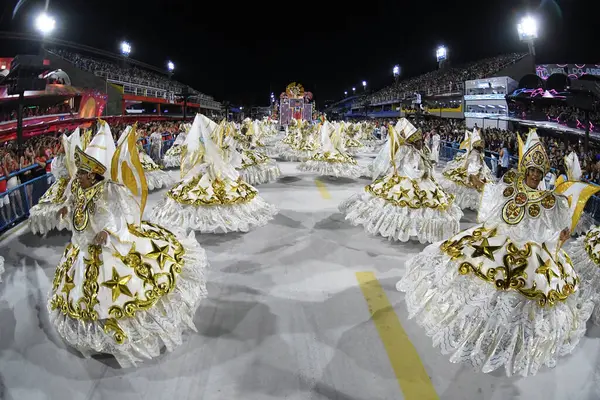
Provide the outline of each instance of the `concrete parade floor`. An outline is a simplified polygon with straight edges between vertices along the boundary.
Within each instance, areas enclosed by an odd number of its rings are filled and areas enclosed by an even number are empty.
[[[539,400],[600,400],[600,329],[591,326],[574,354],[559,360],[558,366],[528,378],[506,377],[503,369],[487,375],[448,361],[414,321],[408,320],[402,293],[395,291],[395,284],[404,273],[404,261],[425,247],[415,242],[401,244],[366,235],[361,227],[351,227],[336,208],[341,201],[361,190],[370,181],[319,177],[296,170],[297,163],[281,162],[282,176],[278,182],[259,186],[260,194],[280,209],[280,213],[266,226],[244,234],[196,235],[209,257],[208,297],[200,306],[194,320],[198,331],[187,334],[182,346],[134,369],[120,369],[113,357],[100,355],[88,360],[62,343],[48,320],[46,302],[54,271],[71,234],[54,233],[45,238],[33,236],[24,224],[0,239],[0,254],[6,258],[4,278],[0,286],[0,400],[82,400],[86,399],[151,400],[223,400],[312,399],[363,400],[396,399],[501,400],[516,399]],[[147,211],[164,195],[167,189],[151,194]],[[462,222],[464,228],[472,225],[476,216],[468,211]]]

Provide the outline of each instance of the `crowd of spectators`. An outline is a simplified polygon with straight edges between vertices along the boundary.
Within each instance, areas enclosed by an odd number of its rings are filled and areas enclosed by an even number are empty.
[[[521,53],[512,53],[489,58],[455,67],[449,67],[440,69],[412,78],[402,80],[375,93],[368,98],[368,101],[372,103],[409,98],[413,96],[415,92],[427,94],[446,93],[462,89],[465,81],[469,80],[480,79],[487,77],[522,58],[525,55]]]
[[[36,203],[53,181],[50,174],[47,179],[34,179],[51,172],[50,160],[62,151],[62,143],[60,139],[63,133],[68,134],[64,129],[57,132],[36,136],[27,139],[21,148],[17,148],[16,141],[6,141],[0,145],[0,227],[25,215],[31,205]],[[142,146],[150,153],[151,136],[158,137],[163,141],[174,139],[180,130],[181,121],[161,121],[155,122],[141,123],[137,125],[137,130]],[[122,123],[111,124],[111,130],[115,142],[127,125]],[[20,185],[35,180],[32,184],[26,185],[17,190],[10,190]],[[94,134],[97,127],[94,123],[91,129],[90,136]],[[164,153],[167,148],[161,148],[160,152]],[[158,159],[163,154],[158,153]]]
[[[185,85],[169,78],[166,74],[162,74],[141,68],[135,65],[121,66],[118,62],[114,62],[104,59],[97,58],[59,48],[50,50],[70,62],[78,68],[90,72],[95,73],[99,72],[105,75],[118,76],[120,80],[153,88],[161,89],[176,93],[181,92]],[[188,88],[190,93],[198,96],[202,99],[212,100],[212,97],[201,93],[189,87]]]
[[[586,117],[584,111],[578,108],[567,105],[553,104],[545,104],[538,102],[520,102],[511,102],[508,104],[509,114],[512,117],[530,120],[555,122],[568,127],[585,130]],[[596,111],[592,111],[589,115],[591,123],[591,130],[600,132],[600,112]]]
[[[25,106],[23,109],[23,118],[37,117],[41,116],[61,114],[72,113],[69,103],[62,102],[56,105],[48,106]],[[17,110],[16,106],[15,106],[8,108],[8,107],[0,109],[0,122],[13,121],[17,119]]]

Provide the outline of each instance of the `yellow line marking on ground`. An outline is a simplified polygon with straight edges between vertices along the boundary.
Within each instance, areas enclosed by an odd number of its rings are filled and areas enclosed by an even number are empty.
[[[440,400],[416,350],[410,341],[378,280],[372,272],[357,272],[356,277],[368,306],[373,321],[377,329],[403,394],[405,400]]]
[[[323,199],[331,199],[331,196],[325,184],[326,183],[324,183],[318,179],[315,179],[315,183]]]

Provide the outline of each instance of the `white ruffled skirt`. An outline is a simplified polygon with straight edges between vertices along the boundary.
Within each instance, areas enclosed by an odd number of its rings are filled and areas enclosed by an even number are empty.
[[[113,336],[113,332],[103,320],[92,321],[72,318],[57,308],[52,306],[53,291],[50,292],[48,306],[50,321],[64,341],[88,358],[94,353],[112,354],[123,368],[132,367],[143,360],[159,357],[161,348],[166,346],[167,352],[182,344],[182,334],[188,330],[196,331],[193,319],[201,299],[207,297],[205,275],[208,264],[205,252],[195,238],[193,232],[186,236],[180,231],[172,231],[185,250],[183,257],[184,263],[177,277],[175,286],[171,292],[160,297],[156,303],[147,310],[136,310],[134,316],[119,318],[118,323],[125,335],[124,343],[118,344]]]
[[[165,171],[158,169],[150,171],[145,171],[146,181],[147,179],[148,190],[151,191],[160,189],[164,187],[169,187],[175,185],[175,180]]]
[[[315,154],[315,150],[298,150],[291,148],[287,148],[289,149],[283,151],[279,153],[278,157],[284,160],[292,162],[302,162],[308,160]]]
[[[600,265],[594,262],[586,250],[586,234],[578,238],[574,241],[565,245],[565,251],[570,255],[572,263],[574,266],[580,279],[580,290],[584,291],[586,295],[590,296],[594,302],[595,306],[592,315],[592,322],[597,325],[600,325]],[[593,253],[598,257],[599,254]],[[594,249],[589,250],[593,252]],[[598,228],[594,228],[596,231]]]
[[[355,226],[362,225],[367,233],[373,235],[380,235],[391,240],[406,242],[415,237],[421,243],[431,243],[446,239],[460,231],[460,219],[463,215],[460,209],[453,203],[447,210],[440,210],[424,207],[416,209],[394,205],[382,198],[373,195],[367,192],[363,192],[352,196],[340,204],[339,210],[346,215],[345,219]]]
[[[517,374],[524,376],[535,375],[542,366],[555,367],[558,358],[567,355],[573,351],[586,331],[586,323],[592,311],[593,303],[578,292],[551,307],[542,307],[534,300],[530,300],[514,290],[499,290],[492,284],[470,275],[459,274],[460,261],[454,261],[440,250],[440,242],[427,247],[423,252],[406,262],[407,274],[397,283],[397,290],[407,293],[405,299],[410,319],[415,318],[417,322],[433,340],[434,346],[439,346],[443,354],[449,355],[452,363],[466,362],[487,374],[504,366],[507,375]]]
[[[298,170],[302,171],[315,173],[321,176],[325,176],[342,177],[354,179],[359,178],[363,172],[363,168],[356,164],[341,162],[332,162],[310,159],[298,165]]]
[[[281,172],[275,161],[271,160],[266,163],[256,164],[240,169],[239,172],[241,176],[244,181],[251,185],[255,185],[267,183],[276,181],[281,174]]]
[[[278,212],[276,207],[268,203],[258,195],[246,203],[223,205],[214,205],[198,206],[181,204],[170,198],[166,198],[159,202],[153,210],[151,219],[167,226],[177,226],[205,233],[247,232],[252,229],[266,225]]]
[[[181,145],[174,145],[168,150],[163,157],[163,164],[165,168],[176,168],[180,167]]]
[[[456,183],[443,176],[436,177],[437,181],[447,193],[454,195],[455,199],[454,201],[457,206],[463,210],[470,209],[474,211],[478,211],[481,199],[481,193],[476,190],[477,189],[467,187]]]

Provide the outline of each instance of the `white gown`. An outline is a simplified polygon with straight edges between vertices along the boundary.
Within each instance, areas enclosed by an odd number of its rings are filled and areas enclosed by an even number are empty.
[[[163,158],[163,165],[167,168],[176,168],[180,166],[180,159],[182,147],[180,146],[185,142],[186,136],[186,132],[180,132],[173,144],[166,152]]]
[[[62,230],[69,227],[60,221],[58,216],[58,212],[64,205],[66,198],[66,191],[70,178],[65,161],[64,155],[58,155],[52,161],[51,166],[51,170],[56,180],[39,200],[37,204],[31,208],[28,223],[32,233],[44,235],[54,229]]]
[[[438,180],[441,186],[449,193],[454,195],[456,204],[462,209],[470,209],[476,211],[478,210],[481,197],[481,192],[472,185],[470,179],[471,176],[476,176],[485,183],[489,183],[494,181],[492,174],[490,170],[485,163],[483,154],[473,148],[466,156],[461,157],[462,162],[449,163],[443,171]]]
[[[483,222],[448,239],[431,245],[406,263],[406,275],[397,283],[397,289],[406,293],[405,299],[410,319],[414,318],[443,353],[449,355],[451,362],[466,362],[487,373],[503,367],[507,375],[535,375],[542,366],[555,367],[558,358],[572,352],[586,332],[586,323],[592,311],[593,302],[579,290],[579,279],[567,254],[562,250],[556,250],[560,232],[571,224],[567,199],[552,192],[533,190],[525,186],[522,176],[510,170],[500,183],[485,185],[478,220]]]
[[[144,174],[145,174],[149,191],[157,190],[164,187],[170,187],[175,183],[174,179],[170,177],[170,175],[154,162],[150,156],[143,151],[143,149],[139,149],[139,155],[140,161],[144,170]]]
[[[571,242],[565,246],[566,250],[571,257],[572,262],[581,280],[581,286],[583,290],[588,291],[594,302],[594,310],[592,314],[592,320],[596,325],[600,325],[600,227],[592,226],[590,230],[584,235]]]
[[[152,211],[152,219],[167,226],[181,227],[207,233],[247,232],[251,229],[265,225],[278,213],[277,208],[262,199],[255,188],[244,181],[231,163],[231,157],[239,155],[230,141],[229,150],[219,149],[209,134],[205,134],[203,141],[205,150],[185,178],[168,191],[167,196],[156,205]],[[238,161],[232,163],[237,166]]]
[[[438,241],[457,233],[460,227],[459,221],[463,213],[453,202],[453,197],[445,193],[441,186],[432,178],[426,152],[422,152],[411,146],[405,144],[395,157],[398,167],[396,171],[392,168],[384,177],[377,179],[365,188],[364,192],[354,195],[342,203],[339,208],[346,216],[346,220],[355,225],[363,225],[367,233],[405,242],[414,237],[422,243]]]
[[[169,352],[182,343],[182,333],[187,329],[195,330],[193,319],[200,300],[206,296],[204,272],[208,265],[205,254],[193,235],[186,236],[179,230],[169,230],[149,222],[138,223],[135,218],[140,215],[138,204],[127,189],[120,184],[104,180],[87,189],[82,189],[75,179],[69,189],[69,197],[66,202],[69,208],[68,220],[73,232],[71,241],[67,246],[56,270],[48,302],[51,323],[66,342],[87,356],[96,353],[111,353],[122,367],[135,366],[140,360],[158,357],[164,345]],[[103,230],[110,233],[108,243],[102,246],[93,245],[94,237]]]

